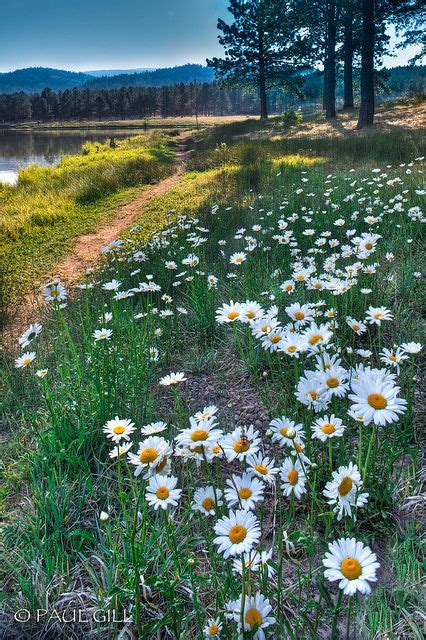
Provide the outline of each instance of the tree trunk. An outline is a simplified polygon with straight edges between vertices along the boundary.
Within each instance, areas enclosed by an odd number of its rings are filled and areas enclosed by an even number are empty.
[[[336,115],[336,68],[335,60],[336,38],[336,0],[328,0],[326,4],[327,22],[326,42],[324,68],[324,84],[323,105],[326,112],[326,118],[334,118]]]
[[[360,129],[367,126],[372,126],[374,119],[375,102],[374,87],[374,59],[375,39],[374,16],[374,0],[363,0],[362,5],[363,24],[362,27],[362,49],[361,72],[361,103],[357,128]]]
[[[259,87],[260,109],[260,119],[267,119],[268,117],[267,99],[265,66],[264,53],[263,34],[260,29],[259,36]]]
[[[345,11],[344,22],[344,102],[343,109],[352,109],[354,106],[353,79],[353,55],[354,51],[353,40],[353,8],[351,0],[348,0]]]

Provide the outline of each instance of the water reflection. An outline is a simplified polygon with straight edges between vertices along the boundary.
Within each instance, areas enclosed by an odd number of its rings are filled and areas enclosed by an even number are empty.
[[[76,154],[80,152],[83,144],[87,141],[99,142],[103,143],[112,136],[117,139],[139,134],[139,131],[111,130],[31,131],[0,129],[0,182],[11,184],[16,182],[19,169],[35,162],[41,166],[51,166],[56,164],[62,155]]]

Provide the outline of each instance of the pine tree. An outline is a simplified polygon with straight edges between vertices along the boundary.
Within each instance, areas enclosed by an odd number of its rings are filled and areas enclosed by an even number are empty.
[[[227,24],[223,19],[218,19],[219,41],[225,50],[225,57],[207,60],[207,64],[215,69],[217,78],[224,84],[257,88],[260,102],[260,118],[268,118],[267,89],[274,86],[292,87],[296,92],[302,81],[296,74],[305,67],[303,63],[304,43],[297,30],[297,13],[293,9],[293,3],[282,0],[230,0],[229,10],[233,17],[233,23]]]

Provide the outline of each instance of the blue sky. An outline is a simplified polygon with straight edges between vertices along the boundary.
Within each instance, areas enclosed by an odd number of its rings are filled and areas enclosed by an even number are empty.
[[[218,17],[226,17],[228,0],[1,0],[0,19],[0,72],[31,66],[44,66],[76,70],[172,66],[189,62],[204,62],[206,57],[220,54],[221,49],[217,41],[216,21]],[[386,60],[388,65],[403,64],[413,55],[411,51],[398,54],[398,58]]]

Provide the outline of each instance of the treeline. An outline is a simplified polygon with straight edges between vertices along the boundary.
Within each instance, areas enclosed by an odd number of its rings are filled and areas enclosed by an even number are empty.
[[[45,122],[51,120],[72,120],[144,118],[156,116],[163,117],[174,117],[194,115],[206,116],[215,115],[258,114],[258,93],[254,90],[231,88],[208,82],[200,84],[195,83],[158,87],[126,87],[118,89],[101,90],[76,88],[55,92],[47,88],[40,93],[28,94],[21,92],[10,94],[0,94],[0,122],[20,122],[33,119]],[[392,96],[411,97],[425,95],[426,70],[424,66],[405,66],[381,71],[378,93],[383,96]],[[273,113],[281,113],[290,109],[298,109],[304,102],[310,105],[318,105],[322,99],[324,79],[322,72],[316,71],[304,76],[302,85],[303,99],[279,88],[271,89],[268,96],[269,109]],[[341,74],[337,81],[337,96],[343,104],[344,84]],[[359,95],[359,79],[355,77],[355,95]]]
[[[324,70],[322,91],[323,107],[327,118],[335,118],[337,103],[337,83],[339,71],[343,76],[344,108],[353,109],[354,103],[356,76],[359,71],[360,99],[359,128],[373,124],[377,88],[381,85],[380,69],[383,56],[393,51],[388,28],[393,25],[401,40],[398,46],[416,45],[424,50],[415,57],[418,62],[425,52],[424,25],[426,18],[426,5],[424,0],[229,0],[230,21],[219,19],[217,25],[219,32],[218,39],[224,50],[224,57],[207,60],[208,65],[215,70],[216,79],[229,86],[256,86],[259,98],[259,110],[261,118],[267,118],[270,111],[269,98],[271,88],[280,87],[298,96],[302,94],[304,75],[307,71],[319,67]]]
[[[47,88],[40,94],[26,94],[22,92],[0,95],[0,122],[20,122],[31,119],[41,121],[79,119],[109,119],[144,118],[156,116],[169,117],[196,115],[201,116],[239,114],[255,114],[257,106],[257,97],[255,93],[247,93],[237,89],[219,87],[217,83],[187,84],[181,83],[177,85],[160,87],[129,87],[107,90],[75,89],[54,92]]]

